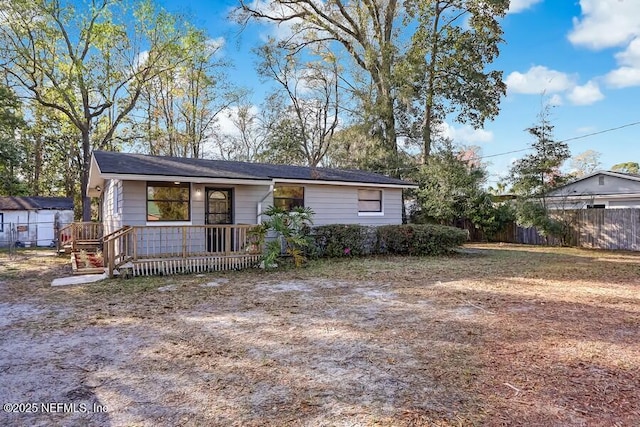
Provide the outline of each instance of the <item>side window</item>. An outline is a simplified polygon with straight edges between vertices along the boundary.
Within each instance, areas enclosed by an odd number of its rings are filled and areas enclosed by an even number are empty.
[[[359,213],[382,213],[382,190],[360,189],[358,192],[358,209]]]
[[[273,197],[274,201],[274,206],[285,210],[286,211],[291,211],[295,207],[304,207],[304,187],[300,186],[294,186],[276,185],[274,189],[274,193]]]

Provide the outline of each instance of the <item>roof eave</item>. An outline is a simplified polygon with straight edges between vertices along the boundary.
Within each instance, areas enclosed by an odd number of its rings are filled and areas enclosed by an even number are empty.
[[[355,181],[326,180],[310,180],[302,179],[280,178],[275,178],[272,180],[276,183],[292,183],[305,184],[328,185],[353,186],[360,187],[394,188],[402,189],[409,188],[418,188],[419,186],[415,184],[405,183],[407,184],[378,183]]]

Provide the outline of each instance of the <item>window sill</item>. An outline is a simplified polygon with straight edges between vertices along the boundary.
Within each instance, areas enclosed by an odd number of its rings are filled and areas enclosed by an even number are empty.
[[[358,216],[367,217],[374,217],[376,216],[380,217],[384,216],[384,212],[358,212]]]
[[[192,225],[192,221],[147,221],[145,225],[148,226],[179,226]]]

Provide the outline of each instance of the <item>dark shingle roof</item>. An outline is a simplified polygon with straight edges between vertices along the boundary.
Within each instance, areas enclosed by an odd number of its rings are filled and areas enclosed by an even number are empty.
[[[0,211],[25,210],[40,210],[45,209],[68,210],[73,210],[73,198],[57,197],[43,197],[39,196],[27,197],[10,196],[8,197],[0,197]]]
[[[361,171],[284,165],[216,160],[156,156],[128,153],[121,153],[101,151],[94,151],[94,156],[102,173],[109,174],[127,174],[157,176],[171,176],[260,180],[281,179],[331,181],[378,184],[387,185],[413,185],[405,181],[370,172]]]

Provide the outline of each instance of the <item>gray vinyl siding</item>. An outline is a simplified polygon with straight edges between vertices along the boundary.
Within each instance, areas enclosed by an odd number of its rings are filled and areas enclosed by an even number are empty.
[[[236,186],[234,193],[234,222],[237,224],[256,224],[258,220],[258,205],[266,196],[267,198],[262,205],[263,212],[272,202],[272,194],[269,194],[269,186],[250,186],[245,185],[241,186]]]
[[[103,191],[103,199],[102,210],[104,229],[104,235],[109,234],[122,227],[122,204],[123,200],[122,181],[120,180],[113,179],[105,181]]]
[[[593,176],[568,185],[550,193],[551,196],[569,197],[574,196],[603,195],[640,193],[640,181],[602,174],[598,174]],[[603,185],[600,185],[600,177],[604,178]]]
[[[191,184],[191,225],[203,225],[205,221],[205,206],[206,188],[234,188],[234,224],[253,224],[257,223],[258,203],[268,194],[269,186],[238,185],[234,186]],[[125,225],[146,225],[146,181],[123,181],[123,192],[124,199],[122,205],[122,213]],[[264,209],[273,199],[267,199]],[[196,189],[201,189],[199,196]]]
[[[305,185],[305,207],[311,208],[315,213],[313,217],[315,225],[342,224],[383,225],[402,223],[402,189],[382,188],[382,195],[383,215],[358,215],[358,191],[360,187],[354,186],[310,185]],[[372,187],[362,187],[368,189],[375,189]]]
[[[335,224],[352,224],[375,225],[402,224],[402,189],[381,188],[382,194],[383,215],[358,215],[358,192],[359,188],[376,189],[372,187],[345,186],[331,185],[304,185],[305,191],[305,206],[311,208],[314,212],[314,224],[318,225]],[[257,224],[257,216],[260,202],[263,211],[273,203],[273,195],[269,193],[269,186],[261,185],[241,185],[231,186],[196,184],[191,185],[191,225],[204,225],[206,188],[234,188],[234,224]],[[146,181],[122,181],[121,201],[122,218],[121,225],[146,225]],[[195,191],[200,188],[200,195]]]
[[[123,181],[122,189],[123,197],[122,209],[123,225],[138,226],[142,226],[146,225],[146,181]]]

